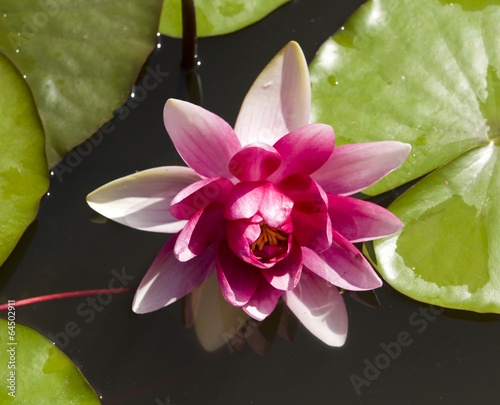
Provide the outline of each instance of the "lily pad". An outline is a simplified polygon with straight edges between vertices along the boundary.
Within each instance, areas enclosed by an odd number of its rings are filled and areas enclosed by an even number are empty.
[[[31,87],[46,134],[48,163],[51,167],[58,163],[67,152],[93,134],[107,121],[113,117],[112,113],[126,101],[143,63],[155,45],[162,0],[129,0],[125,2],[117,0],[59,0],[37,1],[2,0],[0,7],[0,50],[11,59]]]
[[[0,265],[4,262],[15,246],[26,228],[35,218],[40,200],[48,188],[48,178],[47,165],[45,157],[44,136],[43,129],[31,93],[23,78],[7,58],[0,53],[0,109],[2,117],[0,123]]]
[[[374,243],[379,269],[386,281],[398,290],[413,298],[429,303],[452,308],[473,310],[479,312],[500,312],[500,149],[493,143],[471,150],[425,178],[395,201],[389,208],[406,224],[399,234]]]
[[[432,172],[400,197],[389,207],[405,224],[403,230],[391,237],[374,242],[378,270],[389,284],[408,296],[432,304],[481,312],[500,312],[500,168],[498,164],[500,132],[500,81],[497,73],[500,68],[500,2],[481,0],[444,1],[440,0],[375,0],[365,4],[332,39],[323,46],[312,67],[314,120],[333,124],[340,143],[377,141],[391,139],[411,143],[413,150],[407,162],[398,170],[368,190],[369,195],[380,193]]]
[[[291,0],[196,0],[195,4],[197,24],[197,34],[202,37],[218,35],[230,33],[236,31],[252,24],[260,20],[280,6]],[[178,38],[182,37],[182,23],[181,0],[164,0],[159,30],[163,34]]]
[[[3,366],[0,370],[0,377],[3,382],[1,392],[2,404],[73,405],[96,405],[100,404],[99,398],[73,363],[50,341],[31,328],[18,324],[10,323],[6,320],[0,319],[0,341],[4,346],[0,352],[0,362]]]
[[[412,144],[412,153],[403,166],[365,192],[372,195],[386,191],[424,175],[469,150],[490,141],[490,127],[480,108],[488,96],[487,74],[500,68],[500,7],[482,0],[447,3],[439,0],[377,0],[368,2],[359,9],[343,28],[322,46],[310,69],[312,86],[312,121],[330,124],[335,128],[337,144],[391,140],[403,141]]]

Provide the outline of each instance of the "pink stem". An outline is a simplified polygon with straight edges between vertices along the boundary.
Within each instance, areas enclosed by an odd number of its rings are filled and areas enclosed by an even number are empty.
[[[91,290],[60,293],[42,296],[30,298],[22,300],[16,301],[15,304],[6,304],[0,305],[0,311],[4,310],[13,305],[20,306],[41,302],[73,297],[91,295],[96,295],[102,293],[110,293],[114,294],[127,292],[132,290],[132,288],[118,288],[116,289],[99,289]]]

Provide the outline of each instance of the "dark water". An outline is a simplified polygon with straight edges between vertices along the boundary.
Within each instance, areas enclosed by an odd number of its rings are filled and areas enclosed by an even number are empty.
[[[224,346],[214,353],[206,353],[199,345],[194,330],[182,327],[181,302],[148,315],[136,315],[131,310],[133,292],[88,300],[82,297],[31,305],[17,308],[17,321],[30,326],[53,339],[80,368],[93,387],[103,396],[102,404],[175,404],[179,405],[210,404],[496,404],[499,393],[497,365],[500,358],[498,340],[500,325],[496,316],[467,314],[451,311],[436,314],[434,309],[404,297],[386,286],[377,292],[382,307],[373,310],[345,297],[350,319],[347,343],[341,348],[328,348],[299,325],[293,344],[278,336],[265,356],[256,355],[247,345],[239,352]],[[161,37],[161,47],[151,56],[149,74],[160,84],[152,90],[136,89],[136,100],[123,108],[104,134],[99,132],[85,148],[71,155],[55,170],[51,179],[50,194],[42,202],[37,220],[29,229],[0,273],[1,301],[68,291],[107,288],[110,282],[116,287],[137,285],[168,236],[137,231],[109,222],[102,223],[85,203],[85,196],[99,186],[118,177],[156,166],[182,164],[163,127],[161,110],[168,97],[186,97],[187,91],[179,67],[181,52],[180,41]],[[271,58],[291,39],[299,41],[309,62],[323,41],[340,27],[363,1],[357,0],[294,0],[261,22],[234,34],[199,40],[200,76],[203,86],[204,106],[233,124],[243,97],[257,75]],[[65,329],[70,321],[76,324],[70,337]]]

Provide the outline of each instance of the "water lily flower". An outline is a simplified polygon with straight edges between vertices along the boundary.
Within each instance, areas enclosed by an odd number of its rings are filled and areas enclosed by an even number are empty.
[[[310,124],[310,85],[307,64],[298,43],[290,42],[269,64],[256,80],[243,102],[234,129],[220,117],[196,105],[181,100],[169,99],[164,107],[164,123],[174,145],[188,167],[169,166],[146,170],[109,183],[88,195],[88,202],[94,210],[115,221],[145,231],[176,233],[161,250],[144,277],[134,298],[133,309],[136,313],[147,313],[169,305],[193,290],[215,272],[224,298],[234,306],[241,307],[252,319],[263,320],[272,312],[281,298],[307,329],[328,345],[341,346],[347,335],[347,313],[339,289],[358,291],[375,289],[383,285],[379,277],[353,243],[389,236],[401,229],[402,224],[397,217],[378,205],[348,196],[368,187],[401,165],[409,154],[410,145],[392,141],[336,146],[334,132],[330,126],[318,123]]]

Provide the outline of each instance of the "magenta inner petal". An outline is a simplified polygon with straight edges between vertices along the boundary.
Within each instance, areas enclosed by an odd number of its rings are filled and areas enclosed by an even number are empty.
[[[190,185],[185,188],[175,196],[170,205],[170,213],[175,217],[179,219],[189,219],[199,211],[215,201],[225,202],[226,199],[233,185],[230,181],[224,178],[211,178],[209,179],[204,179]]]
[[[262,203],[265,188],[264,187],[265,183],[259,182],[241,182],[234,186],[228,196],[224,213],[224,217],[229,220],[248,219],[252,218],[258,211]]]
[[[328,212],[328,201],[327,196],[319,185],[307,175],[296,174],[288,177],[279,184],[280,189],[288,196],[292,198],[294,202],[294,208],[292,212],[292,220],[294,232],[294,238],[298,241],[301,246],[306,246],[318,251],[321,251],[329,248],[332,242],[332,231],[330,218]]]
[[[269,176],[277,170],[281,163],[281,158],[279,154],[272,146],[261,143],[249,145],[242,149],[234,155],[229,163],[229,171],[241,181],[259,181],[267,179]]]
[[[231,250],[242,260],[252,265],[262,269],[268,269],[288,255],[290,250],[291,236],[277,230],[269,229],[265,223],[260,220],[260,216],[256,215],[250,220],[226,221],[226,225],[227,243]],[[276,237],[268,243],[262,234],[265,232],[274,234],[278,233],[280,239]],[[276,246],[271,244],[276,241]]]
[[[328,249],[332,243],[332,231],[331,222],[329,216],[322,213],[316,214],[303,213],[299,210],[295,210],[292,215],[292,219],[295,231],[294,236],[301,246],[306,246],[317,251],[322,251]]]
[[[221,239],[224,233],[223,203],[217,202],[209,204],[205,209],[201,210],[190,219],[184,228],[180,233],[174,248],[174,253],[179,261],[184,261],[189,260],[201,253],[212,243]]]
[[[245,262],[236,256],[230,249],[225,241],[220,243],[217,255],[217,272],[222,294],[229,303],[235,306],[242,306],[248,302],[256,290],[260,275],[257,269],[253,266]]]
[[[332,127],[324,124],[310,124],[296,130],[284,136],[274,144],[274,148],[279,152],[283,161],[279,169],[272,177],[272,181],[278,181],[292,174],[298,173],[305,174],[311,174],[320,168],[323,164],[327,162],[334,149],[335,141],[335,136]]]
[[[297,242],[294,241],[289,255],[285,258],[275,264],[272,268],[266,269],[262,269],[261,273],[274,288],[285,291],[290,290],[296,287],[298,282],[299,282],[302,268],[302,252],[300,247]]]
[[[248,315],[257,320],[262,321],[273,312],[280,298],[282,291],[276,289],[269,284],[261,275],[259,278],[259,283],[252,297],[242,308]]]
[[[280,246],[278,245],[266,245],[260,250],[256,254],[260,259],[267,260],[271,260],[274,258],[279,257],[286,253],[288,249]]]
[[[250,246],[257,240],[261,232],[261,228],[259,224],[249,220],[244,220],[232,221],[226,220],[226,232],[228,245],[235,254],[247,263],[252,263],[257,260],[254,256]]]
[[[259,212],[268,226],[274,228],[279,228],[289,222],[290,217],[294,204],[293,200],[280,191],[278,188],[271,183],[267,183],[263,186],[264,190],[262,202],[259,208]]]

